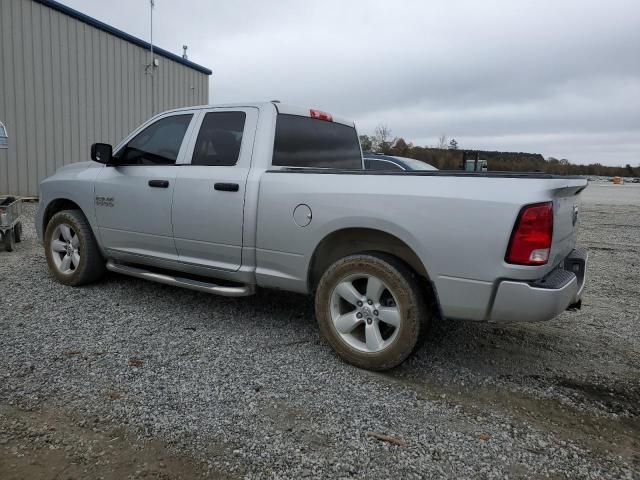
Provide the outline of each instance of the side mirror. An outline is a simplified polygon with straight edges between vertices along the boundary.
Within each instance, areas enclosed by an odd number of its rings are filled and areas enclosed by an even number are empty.
[[[94,143],[91,147],[91,159],[99,163],[105,164],[109,164],[112,159],[112,147],[110,144],[100,143]]]

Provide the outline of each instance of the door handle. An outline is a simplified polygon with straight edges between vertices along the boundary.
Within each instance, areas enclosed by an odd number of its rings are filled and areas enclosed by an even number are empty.
[[[239,184],[235,183],[215,183],[214,187],[216,191],[217,190],[222,191],[235,192],[239,191]]]
[[[168,188],[169,184],[169,181],[165,180],[149,180],[147,184],[151,187],[160,188]]]

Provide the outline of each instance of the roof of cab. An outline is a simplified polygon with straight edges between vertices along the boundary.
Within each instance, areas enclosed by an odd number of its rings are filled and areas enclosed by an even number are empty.
[[[274,108],[278,113],[283,114],[295,115],[307,117],[311,117],[311,111],[317,109],[297,106],[271,101],[264,101],[260,102],[246,102],[221,104],[201,105],[188,107],[184,107],[170,110],[161,113],[184,111],[201,109],[220,108],[233,108],[250,107],[264,109]],[[355,124],[354,122],[343,117],[337,117],[330,113],[333,122],[343,124],[355,128]]]
[[[314,108],[307,108],[291,105],[279,103],[274,103],[274,104],[279,114],[299,115],[300,116],[311,117],[311,110],[318,110]],[[355,123],[352,121],[345,118],[333,115],[331,112],[322,111],[322,113],[326,113],[331,116],[331,121],[335,123],[340,123],[355,128]]]

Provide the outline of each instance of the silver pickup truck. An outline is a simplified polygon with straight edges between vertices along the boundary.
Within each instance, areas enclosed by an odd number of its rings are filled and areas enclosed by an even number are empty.
[[[78,286],[99,280],[106,270],[219,295],[246,296],[259,287],[314,294],[320,332],[344,360],[363,368],[382,370],[397,366],[413,351],[434,317],[492,321],[539,321],[551,319],[572,305],[578,307],[585,282],[586,252],[575,249],[580,192],[588,185],[584,178],[520,173],[475,173],[436,171],[394,172],[364,170],[360,145],[354,123],[323,112],[271,103],[192,107],[166,112],[153,117],[116,146],[93,144],[90,162],[67,165],[42,182],[36,226],[52,273],[64,285]]]

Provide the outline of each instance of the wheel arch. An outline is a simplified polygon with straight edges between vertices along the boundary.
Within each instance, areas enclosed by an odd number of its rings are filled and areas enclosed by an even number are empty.
[[[352,227],[336,230],[326,235],[317,245],[311,257],[307,274],[308,290],[314,291],[322,275],[330,265],[339,259],[352,254],[368,252],[378,252],[388,254],[400,259],[406,264],[418,275],[430,284],[430,278],[425,266],[413,249],[405,242],[396,236],[385,231],[367,227]]]
[[[48,203],[44,211],[42,218],[42,226],[43,237],[49,222],[54,215],[59,212],[65,210],[80,210],[86,217],[87,215],[83,212],[81,207],[75,202],[67,198],[56,198]]]

